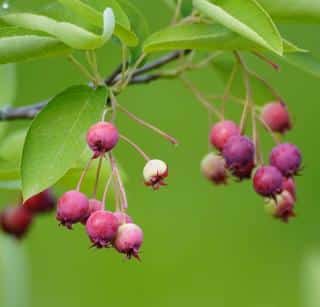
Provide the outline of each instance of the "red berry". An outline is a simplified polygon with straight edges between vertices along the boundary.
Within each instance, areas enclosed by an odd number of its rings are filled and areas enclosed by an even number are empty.
[[[281,172],[276,168],[272,166],[263,166],[258,168],[254,176],[253,181],[254,188],[257,193],[265,197],[274,197],[277,193],[281,192],[282,187],[283,179]]]
[[[99,122],[89,128],[87,135],[87,143],[94,153],[94,158],[96,158],[103,155],[107,152],[111,150],[117,143],[119,139],[119,134],[117,128],[113,124],[106,122]]]
[[[89,199],[89,209],[86,216],[85,217],[81,222],[82,224],[86,224],[87,220],[92,213],[99,210],[103,210],[104,209],[104,205],[101,201],[94,199]]]
[[[58,201],[57,210],[57,214],[56,219],[63,225],[72,230],[72,225],[76,223],[80,222],[87,216],[89,208],[89,202],[87,198],[83,193],[74,190],[64,193],[63,195]]]
[[[232,121],[228,120],[224,120],[217,123],[212,127],[210,134],[210,140],[211,144],[217,148],[218,150],[222,151],[225,144],[226,144],[230,137],[240,135],[240,130],[238,126]]]
[[[19,206],[15,207],[9,207],[3,210],[0,214],[0,225],[3,231],[8,234],[12,235],[19,239],[23,237],[27,232],[32,222],[33,217],[31,212],[23,207],[24,206]]]
[[[36,213],[42,213],[51,211],[55,208],[56,201],[51,190],[47,189],[33,196],[27,200],[23,203],[23,207],[27,209],[31,212],[35,214]]]
[[[218,185],[221,184],[226,184],[227,180],[227,175],[226,164],[224,158],[218,155],[211,153],[210,153],[205,156],[201,162],[201,171],[205,177],[214,183]]]
[[[296,200],[296,187],[294,179],[292,177],[286,178],[286,176],[283,180],[282,188],[284,191],[288,191],[290,193],[294,200]]]
[[[98,248],[109,247],[116,235],[119,225],[118,219],[114,215],[112,212],[100,210],[91,214],[87,221],[86,226],[87,233],[94,247],[95,246]]]
[[[291,124],[290,116],[288,110],[286,106],[283,102],[274,102],[272,103],[266,104],[262,110],[261,117],[264,122],[269,126],[271,130],[275,132],[284,133],[288,130],[290,130],[292,125]]]
[[[133,223],[133,221],[131,217],[125,213],[123,212],[117,211],[113,213],[116,218],[117,218],[119,225],[119,226],[125,223]]]
[[[143,242],[143,232],[141,228],[137,225],[136,224],[128,223],[129,224],[124,224],[119,227],[116,237],[113,244],[117,251],[124,254],[130,259],[132,256],[140,260],[139,254],[139,250]]]

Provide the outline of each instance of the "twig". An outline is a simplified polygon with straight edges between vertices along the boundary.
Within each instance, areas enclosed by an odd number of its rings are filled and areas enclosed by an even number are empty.
[[[147,161],[151,160],[150,159],[148,155],[135,143],[131,140],[123,135],[120,134],[120,138],[122,139],[135,149],[143,158],[144,159]]]

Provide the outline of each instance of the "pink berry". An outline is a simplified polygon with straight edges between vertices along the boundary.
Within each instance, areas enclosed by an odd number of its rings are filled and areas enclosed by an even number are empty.
[[[100,210],[91,214],[87,221],[86,226],[86,230],[89,237],[94,246],[98,248],[109,247],[111,243],[115,237],[119,226],[118,220],[112,212]]]
[[[119,139],[119,134],[117,128],[113,124],[106,122],[98,122],[89,128],[87,135],[87,142],[89,146],[94,153],[94,158],[96,158],[103,155],[107,152],[111,150],[117,143]]]
[[[0,214],[0,226],[4,232],[13,236],[19,239],[23,237],[27,232],[32,222],[33,217],[31,212],[22,206],[15,207],[9,207],[3,210]]]
[[[254,176],[253,181],[254,188],[257,193],[265,197],[274,197],[277,193],[281,192],[283,180],[283,177],[280,171],[276,168],[272,166],[263,166],[258,168]]]
[[[87,198],[83,193],[74,190],[64,193],[58,201],[57,210],[57,214],[56,219],[63,225],[72,230],[72,225],[76,223],[80,222],[87,216],[89,208],[89,202]]]
[[[35,214],[36,213],[42,213],[51,211],[54,209],[56,202],[55,198],[53,195],[52,191],[49,189],[47,189],[33,196],[27,200],[23,203],[23,207],[27,209],[31,212]]]
[[[104,205],[101,201],[94,199],[89,199],[89,208],[87,214],[83,220],[81,222],[82,224],[86,224],[87,220],[92,213],[99,210],[103,210],[104,209]]]
[[[211,153],[210,153],[205,156],[201,162],[201,171],[204,176],[208,179],[214,183],[218,185],[221,184],[226,184],[227,180],[227,175],[226,164],[224,158],[218,155]]]
[[[283,180],[282,188],[284,191],[288,191],[290,193],[294,200],[296,200],[296,187],[294,179],[292,177],[286,178],[286,176]]]
[[[210,140],[211,144],[217,148],[218,150],[222,151],[225,144],[226,144],[230,137],[240,135],[240,130],[238,126],[232,121],[228,120],[224,120],[217,123],[212,127],[210,134]]]
[[[269,126],[271,130],[275,132],[284,133],[292,128],[290,117],[288,110],[286,106],[283,102],[274,102],[265,105],[262,110],[261,117],[264,122]]]
[[[255,151],[253,142],[248,138],[244,136],[232,136],[225,145],[222,153],[224,158],[226,162],[227,167],[230,169],[233,174],[241,179],[250,177],[252,170],[254,166],[254,155]]]
[[[131,217],[125,213],[123,212],[117,211],[113,213],[116,218],[117,218],[119,226],[125,223],[133,223],[133,221]]]
[[[160,188],[160,186],[166,185],[164,181],[164,180],[168,175],[168,167],[166,163],[161,160],[155,159],[151,160],[149,160],[146,164],[143,170],[143,175],[145,183],[148,186],[152,186],[152,188],[156,190]]]
[[[299,150],[295,145],[287,143],[283,143],[283,144],[278,145],[272,149],[270,156],[270,164],[276,167],[281,171],[284,176],[289,177],[296,174],[299,170],[301,166],[302,159],[301,154]]]
[[[117,251],[124,254],[130,259],[132,256],[140,260],[139,254],[139,250],[143,242],[143,232],[141,228],[137,225],[136,224],[128,223],[129,224],[124,224],[119,227],[115,240],[113,244]]]

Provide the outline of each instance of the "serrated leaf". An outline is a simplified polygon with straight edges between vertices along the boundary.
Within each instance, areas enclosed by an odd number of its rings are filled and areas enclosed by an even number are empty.
[[[103,31],[101,35],[98,35],[78,26],[68,22],[60,22],[46,16],[28,13],[9,14],[0,17],[0,20],[10,25],[21,27],[26,29],[45,32],[67,45],[75,49],[84,49],[82,50],[101,48],[113,33],[115,23],[113,11],[109,8],[104,11],[103,18]]]
[[[100,118],[103,110],[106,96],[106,88],[101,88],[94,90],[85,86],[75,86],[66,90],[51,100],[48,104],[38,115],[32,123],[27,135],[23,151],[21,170],[23,193],[24,200],[53,185],[66,174],[68,170],[72,168],[86,147],[85,136],[87,129]]]
[[[102,10],[98,10],[83,2],[79,0],[58,0],[60,2],[71,10],[83,18],[89,23],[101,29],[103,26],[102,17],[103,11],[106,7],[111,7],[114,13],[116,23],[114,33],[117,37],[129,46],[134,46],[138,43],[135,33],[132,32],[130,28],[130,23],[127,16],[117,2],[113,0],[108,0],[98,1],[101,6],[103,3],[103,8]],[[86,1],[91,5],[92,0]]]
[[[283,50],[282,40],[277,28],[268,14],[259,3],[254,0],[217,0],[213,1],[201,0],[193,0],[194,7],[206,16],[220,23],[231,30],[248,39],[282,56]]]
[[[9,26],[5,27],[0,27],[0,64],[20,62],[39,58],[55,56],[65,55],[71,52],[70,48],[53,37],[51,37],[39,32],[24,29],[14,26]]]

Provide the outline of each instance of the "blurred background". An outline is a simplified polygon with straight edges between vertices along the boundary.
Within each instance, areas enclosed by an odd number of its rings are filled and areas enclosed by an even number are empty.
[[[231,181],[227,187],[215,187],[203,178],[199,171],[200,160],[207,152],[208,121],[206,112],[178,80],[164,80],[142,86],[130,87],[118,100],[132,112],[174,135],[182,144],[175,149],[156,135],[133,122],[121,113],[118,119],[119,130],[135,141],[151,155],[167,161],[170,169],[168,186],[155,193],[143,186],[141,175],[143,160],[126,144],[122,144],[115,150],[127,177],[126,185],[129,201],[129,212],[146,233],[141,262],[127,261],[113,251],[89,249],[89,241],[80,226],[68,232],[58,226],[53,214],[37,219],[25,241],[18,243],[3,236],[0,237],[0,307],[55,307],[110,306],[169,307],[184,306],[263,307],[320,307],[320,210],[316,191],[320,182],[319,139],[319,81],[281,62],[281,73],[276,72],[252,57],[248,57],[249,65],[268,79],[286,100],[294,118],[294,130],[287,135],[287,139],[297,144],[303,150],[304,166],[302,174],[297,180],[298,192],[297,217],[287,225],[272,219],[264,212],[262,199],[253,192],[250,181],[239,185]],[[40,101],[54,95],[70,85],[85,82],[63,57],[18,64],[16,72],[17,81],[14,105],[25,105]],[[320,56],[319,25],[284,25],[279,26],[283,36]],[[170,22],[171,13],[162,1],[132,0],[147,16],[152,32]],[[190,78],[202,89],[222,92],[223,85],[218,75],[209,67],[201,72],[189,74]],[[115,44],[109,44],[98,53],[103,73],[107,75],[119,62],[119,47]],[[1,123],[1,138],[28,126],[28,121]],[[20,1],[16,0],[8,3],[17,7],[28,8],[44,5],[47,1],[34,0]],[[16,193],[0,189],[0,205],[4,206],[16,200]],[[238,121],[239,110],[234,107],[228,115]],[[267,135],[264,139],[266,156],[272,143]],[[1,83],[1,95],[6,95]],[[3,83],[11,76],[8,72]]]

